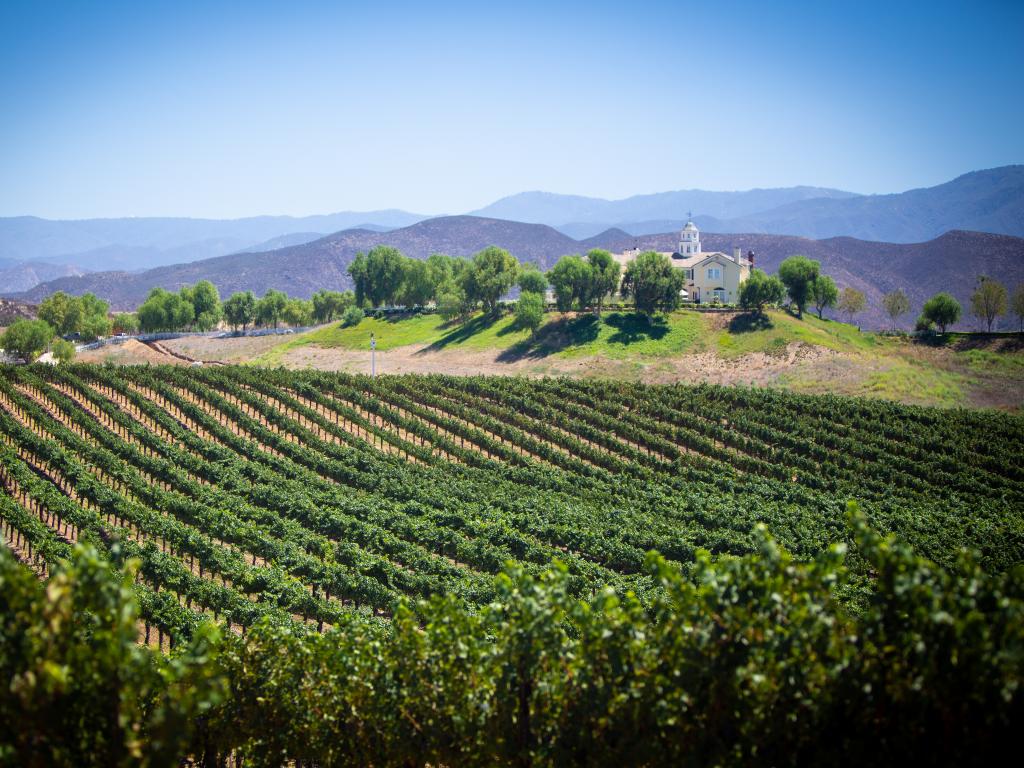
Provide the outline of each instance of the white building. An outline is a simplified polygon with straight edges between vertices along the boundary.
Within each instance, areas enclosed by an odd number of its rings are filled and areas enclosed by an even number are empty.
[[[753,251],[744,258],[739,248],[734,248],[732,256],[719,252],[702,251],[699,231],[692,220],[688,220],[681,232],[677,252],[659,252],[671,259],[673,266],[686,271],[686,299],[698,303],[710,303],[714,301],[730,304],[738,302],[740,286],[749,276],[753,266]],[[620,263],[624,270],[642,251],[637,247],[612,256]]]

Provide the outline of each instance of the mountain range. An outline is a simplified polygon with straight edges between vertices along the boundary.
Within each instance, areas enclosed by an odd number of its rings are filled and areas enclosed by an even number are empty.
[[[33,304],[58,289],[78,295],[89,290],[110,301],[114,309],[134,309],[156,285],[173,291],[204,278],[215,282],[224,297],[237,290],[253,290],[258,296],[272,287],[294,296],[307,297],[321,288],[344,289],[352,286],[346,270],[356,253],[380,244],[395,246],[408,256],[422,259],[437,251],[465,257],[493,243],[508,249],[520,259],[547,269],[566,253],[581,253],[595,246],[617,251],[630,247],[668,251],[676,249],[678,232],[636,236],[615,228],[578,241],[546,225],[470,216],[455,216],[430,219],[383,233],[362,229],[345,230],[313,241],[258,253],[239,253],[183,264],[164,266],[137,273],[120,271],[92,273],[55,279],[16,296]],[[731,234],[701,233],[704,249],[731,252],[734,247],[755,252],[757,266],[773,273],[785,256],[801,253],[821,261],[824,272],[833,276],[840,286],[853,286],[866,293],[870,307],[860,320],[869,327],[884,327],[887,323],[881,308],[881,296],[900,287],[910,296],[914,311],[903,318],[903,325],[911,324],[923,301],[938,290],[949,290],[965,305],[979,275],[994,276],[1010,288],[1024,281],[1024,238],[956,230],[924,242],[912,244],[873,242],[847,237],[816,239],[759,233]]]
[[[614,200],[531,191],[507,197],[469,214],[481,217],[550,225],[572,239],[585,239],[613,227],[636,236],[680,229],[690,211],[699,227],[709,232],[785,234],[821,239],[841,236],[895,243],[923,242],[955,229],[1024,236],[1024,165],[1015,165],[966,174],[939,186],[887,195],[860,195],[835,189],[805,186],[737,192],[673,191]],[[230,220],[175,218],[140,218],[57,221],[30,217],[0,218],[0,293],[22,290],[33,272],[21,268],[16,277],[2,272],[16,262],[43,262],[59,266],[67,274],[106,270],[136,271],[242,252],[261,252],[307,243],[337,231],[359,229],[381,232],[408,226],[428,217],[394,209],[300,217],[264,216]],[[44,281],[45,269],[36,271]]]

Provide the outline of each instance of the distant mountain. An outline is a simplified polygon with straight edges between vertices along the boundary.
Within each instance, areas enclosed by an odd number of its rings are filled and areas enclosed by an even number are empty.
[[[723,220],[712,226],[716,232],[758,232],[799,235],[816,238],[842,236],[897,242],[918,242],[934,238],[949,230],[958,229],[1024,236],[1024,164],[968,173],[939,186],[912,190],[898,194],[865,196],[841,199],[812,199],[793,202],[754,214]]]
[[[398,210],[382,210],[369,212],[346,212],[297,218],[285,216],[265,216],[228,220],[180,218],[141,218],[62,220],[50,220],[27,216],[0,219],[0,258],[23,261],[54,260],[89,268],[109,269],[113,267],[131,270],[200,259],[241,250],[280,236],[301,232],[332,232],[369,223],[375,227],[388,228],[406,226],[426,217]]]
[[[298,232],[279,236],[243,249],[239,252],[250,253],[256,253],[269,251],[291,246],[304,244],[324,237],[326,233],[304,232]]]
[[[363,229],[343,231],[309,243],[262,253],[241,253],[185,264],[161,267],[141,273],[105,272],[53,280],[16,296],[34,304],[57,289],[80,295],[89,290],[109,300],[115,309],[133,309],[155,285],[174,290],[203,278],[215,282],[224,297],[240,289],[262,294],[271,287],[305,298],[321,288],[342,289],[352,286],[346,270],[356,253],[380,244],[393,245],[409,256],[422,259],[437,251],[466,257],[492,243],[506,248],[519,258],[547,269],[562,255],[600,247],[615,251],[634,246],[670,251],[677,245],[678,232],[636,236],[614,228],[586,240],[574,240],[548,226],[465,216],[435,218],[382,234]],[[821,261],[825,272],[833,276],[840,287],[849,285],[866,292],[870,308],[860,319],[866,327],[884,327],[888,324],[880,305],[882,294],[900,287],[911,297],[914,310],[903,318],[904,326],[912,323],[925,298],[943,289],[952,292],[966,307],[977,276],[985,273],[1011,287],[1024,282],[1024,238],[963,231],[953,231],[926,242],[911,244],[871,242],[845,237],[820,240],[767,234],[702,234],[704,249],[731,252],[734,247],[754,251],[757,266],[773,273],[785,256],[801,253]],[[960,327],[971,328],[975,322],[967,317]]]
[[[347,266],[358,252],[367,250],[378,244],[392,245],[413,258],[425,258],[435,251],[466,257],[491,244],[500,244],[518,256],[547,268],[562,254],[579,251],[584,245],[547,226],[464,216],[429,219],[410,226],[383,233],[362,229],[345,230],[312,242],[263,253],[240,253],[171,266],[165,266],[133,274],[122,271],[93,273],[82,277],[61,278],[35,287],[23,295],[44,297],[57,290],[78,294],[90,291],[110,301],[115,309],[132,309],[140,303],[152,287],[159,286],[172,290],[201,279],[213,280],[224,297],[237,290],[254,290],[258,295],[273,287],[293,295],[307,297],[320,288],[350,288]]]
[[[819,198],[850,198],[856,194],[832,189],[800,186],[776,189],[756,189],[739,192],[716,192],[700,190],[683,190],[641,195],[615,200],[539,192],[525,192],[503,198],[469,214],[563,227],[576,228],[583,224],[597,224],[604,228],[622,223],[658,220],[676,220],[686,216],[688,211],[718,218],[732,218],[749,215],[796,201]],[[576,230],[577,235],[585,234]]]
[[[7,293],[25,291],[41,283],[62,277],[84,275],[84,271],[76,266],[56,264],[44,262],[16,262],[12,261],[4,261],[4,265],[0,265],[0,291]]]

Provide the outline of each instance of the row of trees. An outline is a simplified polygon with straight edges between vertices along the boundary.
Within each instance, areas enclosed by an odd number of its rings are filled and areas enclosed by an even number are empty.
[[[184,286],[176,293],[160,288],[153,288],[137,312],[137,328],[144,332],[192,330],[201,331],[211,330],[224,321],[235,330],[245,330],[251,325],[278,328],[280,324],[302,326],[317,322],[329,322],[342,315],[356,303],[354,292],[319,291],[309,300],[289,297],[284,291],[270,289],[259,299],[250,291],[233,293],[226,301],[221,302],[218,290],[211,282],[204,280],[192,286]]]

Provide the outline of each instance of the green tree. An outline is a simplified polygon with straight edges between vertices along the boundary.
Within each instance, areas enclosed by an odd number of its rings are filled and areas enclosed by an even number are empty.
[[[209,280],[201,280],[193,286],[184,286],[180,291],[182,298],[191,303],[193,310],[193,318],[192,325],[196,330],[205,331],[215,328],[223,316],[222,307],[218,290]]]
[[[801,255],[795,255],[787,258],[779,265],[778,276],[786,287],[790,300],[797,310],[797,317],[802,318],[804,310],[811,296],[811,290],[820,272],[820,263]]]
[[[76,349],[74,344],[68,341],[61,339],[55,339],[50,346],[51,353],[56,360],[63,364],[67,363],[74,359],[76,353]]]
[[[507,251],[495,246],[489,246],[473,256],[471,267],[464,272],[462,287],[468,301],[474,305],[481,304],[485,313],[492,313],[496,310],[500,299],[515,283],[518,276],[519,262]]]
[[[403,261],[401,286],[397,302],[409,308],[417,306],[424,306],[433,299],[436,286],[432,279],[432,273],[427,263],[421,260],[406,257]]]
[[[836,285],[832,278],[826,275],[818,274],[810,283],[808,289],[809,297],[811,302],[815,308],[819,319],[822,319],[823,311],[825,308],[835,306],[839,293]]]
[[[589,263],[577,254],[563,256],[548,272],[546,276],[554,292],[557,307],[560,312],[570,311],[574,305],[579,305],[582,310],[585,306],[592,287],[592,271]]]
[[[590,281],[587,298],[587,303],[595,308],[596,313],[600,316],[604,299],[617,291],[620,281],[621,267],[608,251],[600,249],[591,249],[587,255],[587,260],[590,270]]]
[[[883,306],[892,321],[892,328],[895,332],[898,318],[910,311],[910,300],[900,288],[895,291],[885,294],[882,301]]]
[[[240,327],[244,333],[249,324],[255,320],[257,300],[251,291],[233,293],[223,304],[224,318],[235,331]]]
[[[339,316],[350,306],[355,305],[355,294],[351,291],[338,292],[324,289],[316,292],[311,298],[313,307],[312,315],[314,320],[319,323],[329,323]]]
[[[536,332],[542,323],[545,309],[545,303],[543,295],[537,292],[525,291],[520,294],[515,311],[516,322],[519,327],[529,329],[532,337],[536,336]]]
[[[38,318],[48,323],[57,334],[62,336],[80,332],[84,309],[82,303],[78,297],[73,297],[62,291],[58,291],[43,299],[40,304],[37,313]]]
[[[355,287],[356,303],[361,306],[368,301],[373,308],[393,303],[400,290],[403,277],[404,257],[398,249],[389,246],[377,245],[366,254],[359,253],[350,265],[348,271],[354,282]]]
[[[854,288],[847,286],[841,291],[837,305],[838,310],[847,315],[848,322],[852,323],[854,316],[864,311],[866,307],[866,297],[864,293]]]
[[[1017,315],[1020,322],[1020,331],[1024,333],[1024,283],[1020,283],[1014,290],[1011,301],[1011,305],[1013,312]]]
[[[343,327],[350,327],[358,325],[364,318],[363,310],[357,306],[353,305],[347,308],[343,313],[341,323]]]
[[[5,351],[30,363],[36,360],[46,349],[54,335],[54,330],[46,321],[39,319],[32,320],[20,319],[13,322],[0,337],[0,345]]]
[[[138,316],[134,313],[123,312],[115,314],[111,319],[112,329],[113,333],[126,333],[130,334],[138,331],[139,327]]]
[[[287,325],[296,327],[309,325],[312,321],[313,305],[311,301],[297,298],[290,298],[286,303],[281,314],[281,320]]]
[[[947,326],[957,323],[961,316],[962,308],[956,299],[946,292],[940,292],[925,302],[922,312],[922,318],[938,326],[941,333],[945,334]]]
[[[263,326],[272,325],[276,330],[288,303],[288,297],[286,293],[275,289],[268,289],[263,296],[256,303],[256,322]]]
[[[524,265],[519,275],[518,282],[518,286],[522,292],[526,292],[539,294],[543,296],[546,291],[548,286],[548,282],[544,274],[532,264],[528,264]]]
[[[670,311],[678,307],[681,299],[680,295],[685,283],[685,276],[683,270],[674,268],[669,257],[650,251],[641,253],[627,266],[621,288],[623,297],[632,297],[637,310],[650,318],[656,311]]]
[[[191,325],[194,320],[194,310],[191,302],[179,293],[173,293],[158,287],[151,290],[147,298],[139,308],[137,313],[140,329],[144,332],[174,331],[181,330]]]
[[[468,302],[465,293],[460,286],[450,284],[445,286],[443,292],[437,297],[437,306],[439,314],[447,321],[460,317],[468,313],[467,306]]]
[[[786,292],[785,287],[779,278],[775,276],[769,276],[761,270],[752,269],[750,275],[740,286],[739,297],[740,306],[745,309],[754,311],[758,314],[763,315],[766,306],[782,303]]]
[[[1006,314],[1008,299],[1008,292],[1002,284],[990,278],[983,276],[979,278],[977,287],[971,297],[971,310],[973,315],[986,323],[987,331],[991,333],[996,318]]]
[[[463,273],[469,266],[470,262],[464,258],[454,257],[440,253],[435,253],[430,255],[426,262],[430,273],[430,279],[435,289],[433,299],[437,302],[441,294],[453,286],[461,283]]]

